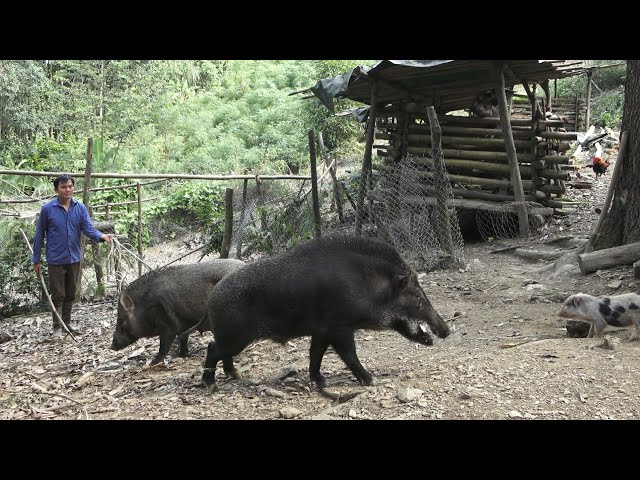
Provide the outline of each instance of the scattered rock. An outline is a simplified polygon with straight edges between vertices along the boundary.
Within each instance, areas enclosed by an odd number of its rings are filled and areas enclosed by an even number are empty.
[[[398,400],[404,403],[412,401],[418,398],[424,392],[421,390],[410,387],[403,387],[398,389],[396,397],[397,396]]]
[[[598,345],[598,347],[609,350],[617,350],[620,344],[620,340],[616,337],[610,336],[605,336],[601,344]]]
[[[279,414],[281,418],[290,419],[295,418],[301,415],[302,415],[302,411],[301,411],[294,407],[283,407],[279,412]]]
[[[566,323],[567,336],[575,338],[583,338],[587,337],[590,327],[590,323],[577,320],[567,320]]]

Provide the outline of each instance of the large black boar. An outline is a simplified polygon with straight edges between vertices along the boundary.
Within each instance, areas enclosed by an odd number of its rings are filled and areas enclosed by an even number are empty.
[[[216,390],[215,369],[221,359],[226,375],[239,378],[232,359],[255,339],[266,338],[281,342],[299,336],[311,336],[309,372],[311,378],[323,392],[327,383],[320,372],[321,360],[330,344],[361,384],[373,384],[373,377],[361,364],[356,354],[354,331],[360,329],[393,329],[409,339],[430,346],[433,342],[426,326],[420,323],[424,320],[438,336],[444,338],[450,333],[448,326],[431,305],[418,283],[416,274],[390,245],[371,239],[347,236],[337,236],[313,240],[302,244],[290,251],[254,262],[222,279],[210,294],[207,307],[208,317],[215,339],[208,345],[202,380],[212,390]]]
[[[177,335],[199,322],[206,313],[208,295],[215,285],[227,274],[244,267],[244,262],[233,259],[217,259],[205,262],[165,267],[145,274],[128,285],[121,295],[118,306],[117,324],[110,349],[119,350],[144,337],[160,336],[159,352],[151,363],[152,365],[163,361]],[[188,355],[188,334],[179,337],[179,356]],[[198,328],[201,332],[209,330],[208,323],[203,322]]]

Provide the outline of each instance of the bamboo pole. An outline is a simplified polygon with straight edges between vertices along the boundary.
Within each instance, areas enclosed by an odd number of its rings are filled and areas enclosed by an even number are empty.
[[[488,136],[490,135],[502,138],[504,133],[499,129],[495,128],[482,128],[458,126],[442,126],[441,129],[443,134],[463,136]],[[523,130],[513,130],[514,136],[520,139],[531,139],[532,134],[530,127]],[[426,132],[430,131],[429,125],[423,124],[416,124],[409,127],[409,132],[411,133],[427,131]]]
[[[308,129],[308,138],[310,154],[310,161],[312,192],[312,200],[314,220],[314,232],[315,238],[319,238],[321,235],[321,227],[320,225],[321,221],[319,207],[318,186],[316,166],[316,156],[314,132],[313,129]]]
[[[453,158],[477,160],[498,161],[507,163],[508,159],[507,154],[504,152],[464,150],[456,149],[442,149],[445,158]],[[430,154],[429,148],[424,147],[408,147],[407,152],[414,155],[426,156]],[[529,163],[535,161],[535,156],[530,154],[518,154],[518,159],[520,162]]]
[[[518,205],[506,205],[491,201],[487,201],[457,198],[453,198],[449,200],[450,206],[463,208],[502,212],[506,212],[517,213],[517,209]],[[412,205],[422,206],[427,205],[437,205],[437,199],[433,197],[428,197],[413,195],[409,195],[396,200],[397,202]],[[522,205],[530,214],[539,214],[550,217],[553,213],[553,209],[548,207],[541,207]],[[383,201],[387,196],[384,189],[376,189],[369,193],[374,200]]]
[[[108,206],[110,207],[128,205],[132,204],[136,204],[139,202],[136,200],[132,201],[118,202],[112,203],[108,203],[104,204],[96,205],[92,208],[104,208]],[[146,202],[150,201],[157,200],[158,197],[150,197],[152,198],[143,199],[142,202]]]
[[[502,130],[504,133],[504,141],[510,164],[512,169],[511,176],[515,198],[518,203],[517,207],[519,220],[519,230],[521,235],[528,236],[529,232],[528,214],[524,204],[524,198],[523,183],[520,174],[516,151],[516,147],[511,130],[510,117],[505,94],[504,63],[497,63],[495,66],[495,73],[497,77],[497,86],[496,90]]]
[[[505,140],[501,138],[488,138],[464,137],[442,136],[442,145],[467,145],[476,147],[495,148],[504,148],[505,144]],[[410,145],[414,146],[422,144],[431,145],[431,135],[412,134],[408,134],[407,139]],[[532,149],[532,140],[512,140],[515,146],[519,148]],[[379,133],[376,138],[389,140],[392,136],[388,133]],[[537,138],[534,140],[542,140]]]
[[[462,159],[454,159],[448,158],[444,160],[444,165],[448,168],[464,169],[473,170],[510,175],[511,171],[511,167],[509,165],[505,164],[477,161]],[[520,170],[523,177],[530,178],[532,174],[532,166],[524,166],[520,165]],[[426,157],[415,163],[431,166],[435,164],[434,159]]]
[[[167,179],[207,180],[223,180],[246,179],[254,179],[255,175],[198,175],[176,174],[127,174],[105,173],[94,173],[92,178],[123,178],[142,179],[146,178]],[[0,170],[0,175],[20,175],[39,176],[56,177],[65,174],[64,172],[20,171],[22,170]],[[263,180],[279,180],[283,179],[304,180],[310,180],[311,176],[289,175],[265,175],[259,177]],[[84,173],[65,173],[71,177],[83,177]]]
[[[223,239],[219,257],[224,259],[229,258],[229,252],[231,243],[233,228],[233,188],[226,188],[225,193],[225,219]]]

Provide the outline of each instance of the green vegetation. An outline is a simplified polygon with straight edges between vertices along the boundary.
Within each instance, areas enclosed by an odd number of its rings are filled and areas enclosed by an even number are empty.
[[[373,64],[372,60],[309,61],[193,60],[180,61],[162,60],[0,60],[0,169],[81,172],[85,169],[87,138],[93,138],[93,172],[145,173],[228,174],[232,173],[287,174],[308,171],[307,129],[322,131],[329,155],[334,157],[346,152],[362,151],[359,142],[360,125],[331,117],[324,107],[314,100],[304,100],[290,93],[313,86],[319,79],[339,74],[353,66]],[[143,248],[158,236],[172,234],[169,224],[195,228],[211,238],[209,248],[219,248],[222,239],[224,184],[212,182],[173,183],[145,187],[146,196],[156,196],[156,201],[143,204]],[[21,305],[10,305],[10,295],[39,297],[39,283],[31,268],[29,256],[22,238],[15,238],[14,219],[0,223],[0,255],[1,259],[0,300],[5,309],[17,310]],[[45,199],[53,194],[51,179],[46,177],[4,176],[0,179],[0,193],[6,198],[35,197]],[[112,209],[122,213],[113,216],[117,232],[134,239],[137,234],[137,206],[133,204]],[[91,197],[91,205],[136,201],[136,188],[94,192]],[[93,181],[96,187],[130,184],[131,180],[100,180]],[[80,177],[76,182],[77,192],[84,187]],[[34,230],[32,218],[23,225]],[[340,109],[349,106],[349,102],[341,102]],[[87,249],[88,262],[93,252]]]
[[[616,129],[620,127],[624,100],[624,80],[626,72],[626,64],[594,69],[592,80],[595,85],[592,89],[591,116],[591,123],[596,126]],[[557,80],[557,96],[586,96],[586,74]],[[608,65],[613,65],[624,62],[623,60],[586,60],[585,64],[589,67],[594,67]]]

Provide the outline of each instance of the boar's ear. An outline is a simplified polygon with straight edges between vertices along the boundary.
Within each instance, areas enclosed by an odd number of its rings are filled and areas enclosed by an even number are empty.
[[[134,306],[134,303],[130,296],[127,293],[123,292],[120,298],[120,302],[124,308],[128,310],[132,310]]]
[[[393,288],[395,291],[399,291],[407,287],[409,279],[407,275],[403,275],[397,274],[393,276],[392,283]]]

